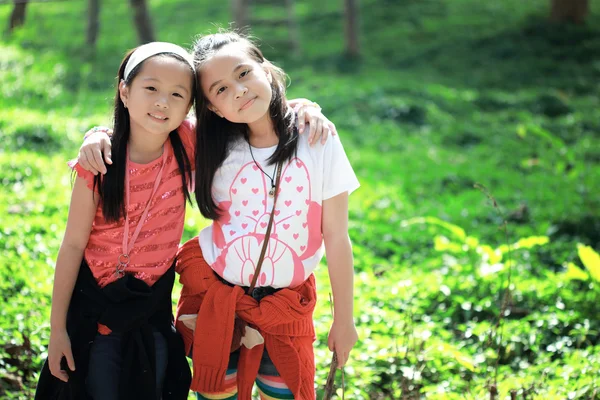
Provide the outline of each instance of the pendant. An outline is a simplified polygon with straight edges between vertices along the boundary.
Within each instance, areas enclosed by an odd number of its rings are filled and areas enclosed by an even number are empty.
[[[275,189],[276,188],[271,188],[271,189],[268,193],[270,197],[274,197]]]
[[[121,254],[118,258],[118,263],[116,267],[115,275],[118,279],[124,276],[125,272],[124,272],[129,263],[129,255],[127,254]]]
[[[123,277],[125,273],[124,274],[124,270],[123,266],[119,265],[118,264],[116,268],[115,275],[118,279],[119,278]]]

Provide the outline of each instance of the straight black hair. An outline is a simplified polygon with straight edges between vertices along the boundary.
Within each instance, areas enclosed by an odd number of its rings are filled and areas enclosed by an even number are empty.
[[[118,222],[120,218],[125,218],[127,214],[124,191],[127,160],[127,146],[130,135],[130,120],[129,113],[121,100],[118,85],[124,78],[124,72],[127,63],[135,49],[125,56],[120,66],[117,78],[117,91],[114,101],[114,117],[113,134],[111,138],[111,148],[113,159],[113,165],[107,165],[107,172],[104,176],[96,175],[94,179],[94,189],[98,189],[104,218],[108,222]],[[191,165],[188,155],[176,128],[168,135],[171,143],[181,176],[185,200],[192,202],[187,183],[191,181]],[[144,63],[143,61],[133,69],[124,83],[130,85],[138,74]],[[173,53],[161,53],[160,56],[167,56],[175,58],[188,65],[182,57]],[[196,82],[191,65],[189,70],[192,72],[193,88],[192,94],[196,92]]]
[[[235,32],[226,31],[220,33],[208,35],[199,38],[194,45],[193,53],[195,66],[197,73],[198,91],[196,104],[197,130],[195,185],[195,195],[198,206],[202,215],[206,218],[216,220],[221,215],[221,211],[212,197],[212,186],[215,174],[226,158],[233,143],[240,138],[248,139],[248,128],[246,124],[234,123],[218,116],[207,108],[210,104],[202,89],[200,83],[200,70],[203,64],[207,61],[220,49],[231,43],[240,44],[245,52],[254,60],[265,67],[271,74],[273,79],[271,83],[272,95],[269,111],[279,142],[274,153],[268,160],[269,164],[290,160],[297,153],[298,133],[295,127],[295,117],[287,105],[285,97],[286,77],[285,73],[265,58],[260,50],[250,39]]]

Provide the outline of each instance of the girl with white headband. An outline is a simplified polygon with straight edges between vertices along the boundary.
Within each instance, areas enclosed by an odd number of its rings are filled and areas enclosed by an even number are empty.
[[[114,131],[111,147],[115,162],[103,176],[91,174],[76,161],[68,163],[76,173],[65,235],[57,258],[52,301],[50,341],[47,360],[38,383],[36,399],[187,399],[191,377],[181,338],[173,328],[171,294],[175,275],[173,261],[183,232],[185,204],[191,179],[195,132],[186,119],[196,93],[193,63],[188,52],[175,44],[155,42],[140,46],[125,57],[119,69],[114,108]]]

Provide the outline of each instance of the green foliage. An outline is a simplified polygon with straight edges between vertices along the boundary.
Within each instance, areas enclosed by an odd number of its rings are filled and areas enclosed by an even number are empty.
[[[579,243],[577,246],[579,256],[582,262],[588,271],[593,280],[600,283],[600,256],[589,246],[585,246]]]
[[[489,382],[497,375],[498,398],[516,396],[545,399],[590,398],[599,391],[600,347],[598,336],[600,214],[597,190],[600,185],[600,148],[596,145],[600,114],[596,94],[600,86],[598,4],[591,1],[592,13],[587,26],[556,26],[545,23],[547,0],[487,2],[460,0],[450,2],[371,0],[361,1],[363,60],[348,61],[342,55],[342,2],[297,1],[303,57],[295,60],[276,40],[280,32],[261,26],[252,33],[263,39],[265,53],[283,66],[291,77],[290,96],[317,100],[337,127],[362,186],[350,199],[350,228],[356,268],[356,314],[360,340],[345,371],[346,399],[474,399],[489,398]],[[125,51],[136,44],[127,2],[112,2],[101,8],[101,35],[95,53],[85,46],[85,2],[34,2],[29,4],[26,26],[0,40],[0,232],[0,398],[30,399],[48,342],[50,297],[54,262],[66,223],[71,177],[65,162],[76,154],[83,132],[95,124],[109,124],[115,71]],[[214,29],[213,23],[226,27],[229,9],[220,2],[153,0],[149,2],[158,38],[188,46],[194,35]],[[324,266],[317,271],[320,301],[316,314],[317,385],[321,396],[331,356],[326,346],[330,318],[328,277]],[[187,214],[183,241],[193,237],[206,223],[191,206]],[[513,273],[502,324],[498,326],[509,270]],[[491,206],[485,194],[473,188],[477,181],[489,188],[498,204]],[[0,3],[0,20],[6,21],[13,5]],[[276,11],[266,7],[259,16],[275,16]]]
[[[589,246],[588,247],[578,242],[577,247],[579,258],[581,262],[587,270],[587,273],[582,270],[572,262],[567,263],[565,275],[567,279],[586,281],[590,279],[594,281],[598,286],[600,283],[600,255]]]

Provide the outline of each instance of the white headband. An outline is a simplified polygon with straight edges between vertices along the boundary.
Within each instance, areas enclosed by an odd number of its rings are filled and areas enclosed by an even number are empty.
[[[130,57],[126,65],[124,73],[124,80],[127,81],[127,79],[132,70],[142,62],[152,56],[164,53],[173,53],[182,57],[192,68],[194,70],[193,60],[191,55],[186,50],[179,46],[171,43],[163,42],[152,42],[143,45],[137,48]]]

